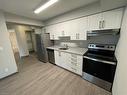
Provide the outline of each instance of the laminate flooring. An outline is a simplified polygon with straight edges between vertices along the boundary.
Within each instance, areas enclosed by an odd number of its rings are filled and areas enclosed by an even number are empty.
[[[83,79],[79,76],[66,70],[54,65],[49,63],[45,63],[38,61],[34,55],[27,57],[22,59],[22,61],[19,65],[19,72],[13,75],[8,77],[1,80],[0,81],[0,95],[111,95],[111,93]]]

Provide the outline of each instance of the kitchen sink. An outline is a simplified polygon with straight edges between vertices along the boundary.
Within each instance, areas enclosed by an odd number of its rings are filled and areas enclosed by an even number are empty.
[[[66,48],[62,47],[64,48],[59,48],[59,50],[68,50],[68,48]]]

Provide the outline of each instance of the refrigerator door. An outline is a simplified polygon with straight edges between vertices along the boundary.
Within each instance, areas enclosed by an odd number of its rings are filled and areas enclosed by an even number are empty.
[[[46,51],[44,45],[44,44],[41,38],[41,34],[36,34],[36,41],[37,55],[38,59],[43,62],[47,62],[46,57]]]

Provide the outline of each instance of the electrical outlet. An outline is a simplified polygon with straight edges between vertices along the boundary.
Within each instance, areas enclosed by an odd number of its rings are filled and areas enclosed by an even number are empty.
[[[5,68],[5,72],[8,72],[8,68]]]

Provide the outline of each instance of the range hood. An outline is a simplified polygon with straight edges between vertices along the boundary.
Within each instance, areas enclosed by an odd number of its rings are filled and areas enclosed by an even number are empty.
[[[120,29],[110,29],[106,30],[99,30],[89,31],[87,32],[87,36],[94,36],[107,35],[116,35],[120,33]]]

